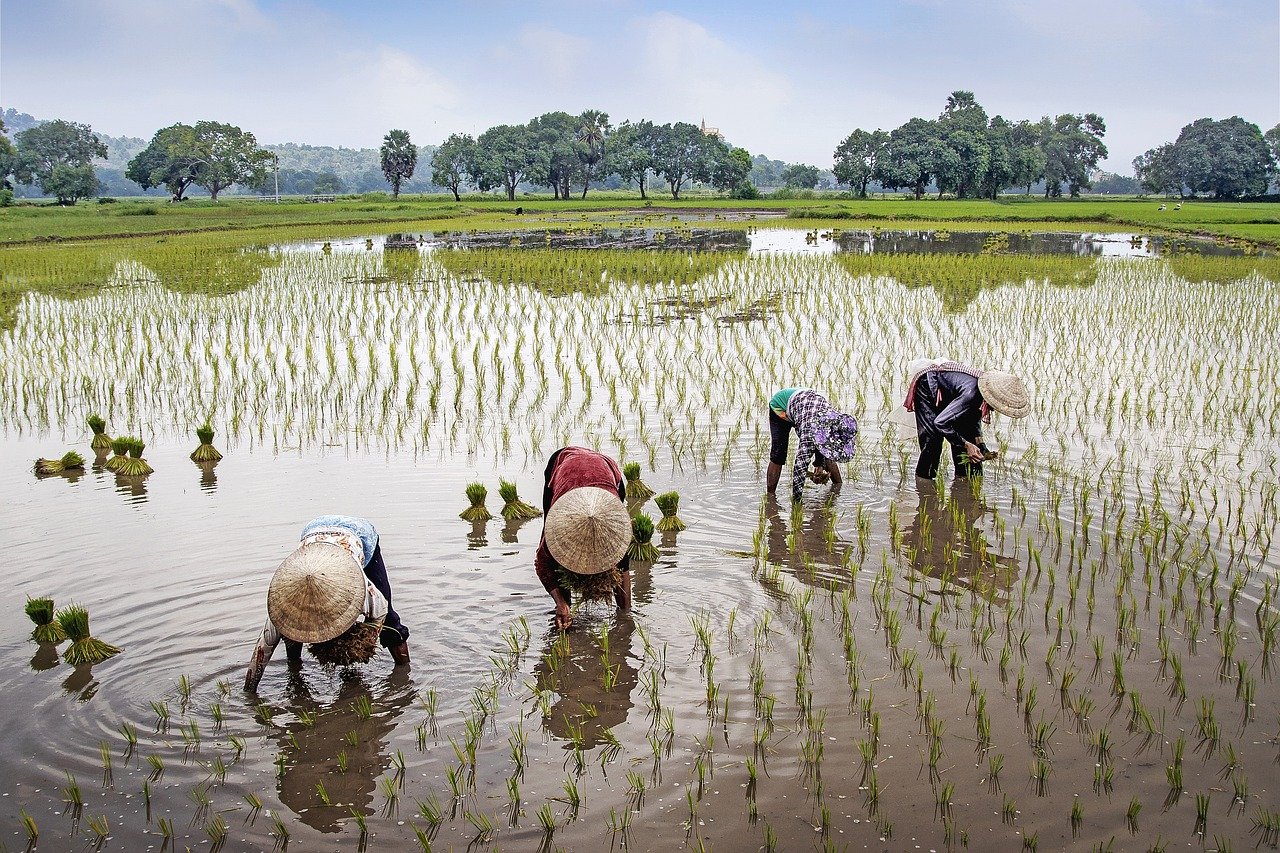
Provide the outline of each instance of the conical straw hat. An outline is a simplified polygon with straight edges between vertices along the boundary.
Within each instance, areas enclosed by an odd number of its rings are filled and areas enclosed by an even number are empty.
[[[1029,396],[1023,382],[1016,376],[1005,371],[993,370],[984,373],[978,380],[979,390],[986,402],[996,411],[1015,419],[1025,417],[1030,411]]]
[[[313,542],[301,546],[285,559],[272,577],[267,596],[267,610],[272,623],[285,638],[302,643],[323,642],[335,638],[351,627],[363,611],[366,585],[363,573],[350,554],[341,546],[326,542]]]
[[[553,558],[567,569],[578,574],[589,575],[601,573],[616,565],[626,553],[631,541],[632,530],[630,518],[617,494],[600,487],[586,486],[570,490],[555,501],[547,514],[544,526],[544,537]]]

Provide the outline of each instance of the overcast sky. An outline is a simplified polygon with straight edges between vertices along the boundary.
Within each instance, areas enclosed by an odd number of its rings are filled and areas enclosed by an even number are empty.
[[[419,144],[437,143],[452,132],[478,133],[496,123],[518,123],[549,110],[603,109],[614,120],[692,121],[718,125],[731,143],[785,161],[830,166],[834,147],[854,128],[892,128],[915,116],[936,117],[952,89],[971,89],[988,112],[1015,119],[1094,111],[1104,116],[1111,155],[1103,166],[1128,175],[1134,155],[1172,138],[1195,118],[1240,115],[1266,129],[1280,123],[1280,2],[1267,0],[838,0],[803,3],[775,0],[662,3],[645,0],[478,0],[467,2],[316,0],[0,0],[0,104],[37,116],[85,121],[103,133],[149,138],[160,126],[206,119],[231,122],[255,133],[260,141],[376,148],[388,128],[405,128]]]

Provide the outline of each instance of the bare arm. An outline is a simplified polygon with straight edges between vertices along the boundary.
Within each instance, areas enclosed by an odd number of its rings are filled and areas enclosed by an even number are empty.
[[[269,620],[258,640],[251,657],[245,679],[245,691],[255,692],[266,666],[273,654],[281,638],[279,634]],[[299,647],[299,661],[300,659],[300,645]]]

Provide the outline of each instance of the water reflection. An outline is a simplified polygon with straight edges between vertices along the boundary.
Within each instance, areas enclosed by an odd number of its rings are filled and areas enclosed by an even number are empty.
[[[488,522],[484,520],[476,520],[471,522],[471,528],[469,533],[467,534],[468,550],[477,550],[485,548],[488,546],[487,526]]]
[[[602,741],[604,732],[624,723],[633,704],[631,695],[638,682],[638,671],[632,662],[633,619],[627,614],[619,614],[595,627],[588,627],[580,616],[568,633],[549,632],[542,656],[534,668],[538,689],[552,692],[556,697],[542,725],[554,737],[570,742],[579,736],[583,749],[590,749]]]
[[[129,503],[142,504],[147,500],[147,493],[146,476],[130,476],[116,473],[115,478],[115,488],[118,493],[125,495],[129,498]]]
[[[853,562],[854,546],[840,535],[836,527],[836,514],[833,502],[825,501],[806,514],[803,504],[794,504],[788,516],[783,516],[776,495],[767,495],[765,503],[766,529],[766,562],[785,568],[804,583],[827,588],[833,583],[847,586],[851,577],[848,567]]]
[[[525,518],[506,519],[501,534],[501,541],[505,544],[518,544],[518,533],[522,526],[530,520]]]
[[[60,662],[60,658],[56,644],[50,643],[38,643],[36,651],[30,661],[30,667],[33,671],[40,672],[49,670],[58,666]]]
[[[62,683],[62,688],[67,695],[73,696],[80,702],[86,702],[92,699],[100,685],[99,681],[92,676],[92,664],[82,664],[74,667],[72,671]]]
[[[936,482],[917,479],[918,503],[915,513],[902,535],[901,548],[913,569],[926,576],[976,590],[983,597],[1002,602],[1018,578],[1018,565],[1015,560],[994,551],[982,530],[981,521],[994,512],[981,497],[980,482],[961,478],[954,481],[951,489],[944,495]]]
[[[217,484],[217,478],[216,469],[218,461],[209,461],[207,462],[197,462],[193,463],[201,472],[199,484],[201,489],[206,492],[212,492],[216,490]]]
[[[299,717],[282,731],[277,740],[278,752],[284,756],[285,768],[278,781],[279,800],[296,814],[303,823],[323,833],[341,832],[343,821],[352,818],[352,811],[368,816],[373,814],[372,802],[378,779],[391,765],[388,743],[399,718],[413,702],[415,693],[407,671],[397,667],[375,693],[358,670],[342,671],[338,695],[328,702],[316,701],[300,672],[292,672],[287,687],[289,710]],[[368,699],[371,712],[366,719],[361,711],[361,699]],[[331,805],[324,805],[317,786],[322,785]]]

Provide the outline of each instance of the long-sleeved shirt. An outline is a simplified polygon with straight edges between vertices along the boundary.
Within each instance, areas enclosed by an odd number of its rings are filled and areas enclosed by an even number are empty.
[[[789,398],[786,411],[787,417],[792,423],[799,437],[796,456],[793,464],[792,485],[792,500],[800,500],[809,466],[813,458],[818,451],[815,433],[818,423],[827,416],[837,412],[822,394],[812,390],[804,389],[795,391]]]
[[[543,509],[545,516],[559,497],[572,489],[582,487],[597,487],[616,492],[622,502],[625,498],[625,484],[618,463],[609,457],[585,448],[570,446],[556,451],[550,456],[544,474]],[[563,567],[553,558],[543,535],[535,555],[535,572],[548,593],[559,587],[558,572]],[[629,566],[629,560],[625,555],[617,568],[625,571]]]
[[[965,442],[976,443],[980,435],[984,401],[978,386],[978,377],[966,372],[951,370],[928,370],[918,378],[916,393],[925,393],[934,404],[937,414],[933,419],[932,426],[941,436],[953,444]],[[930,417],[932,413],[924,409],[917,409],[917,417]]]
[[[378,537],[373,525],[366,520],[343,516],[329,515],[316,518],[305,526],[301,538],[300,546],[316,542],[327,542],[343,548],[364,572],[372,560],[377,549]],[[255,689],[267,664],[273,655],[281,639],[286,639],[268,616],[253,653],[246,679],[246,689]],[[365,621],[374,621],[387,618],[390,610],[389,602],[366,573],[365,595],[363,611]]]

